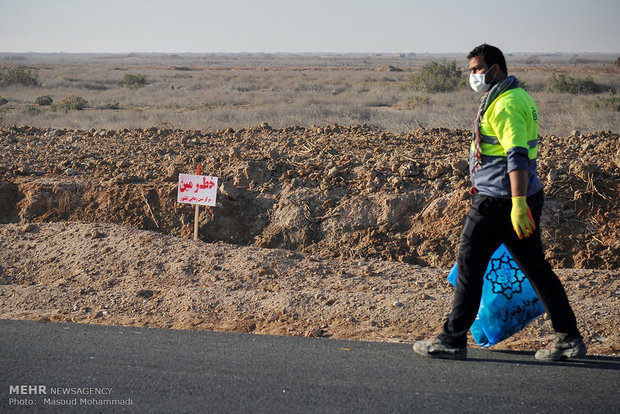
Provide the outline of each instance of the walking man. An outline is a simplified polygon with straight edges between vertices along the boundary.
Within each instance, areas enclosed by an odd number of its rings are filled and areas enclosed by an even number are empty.
[[[578,330],[575,317],[562,284],[545,258],[541,241],[540,220],[544,199],[543,188],[536,173],[538,146],[538,112],[535,102],[519,85],[519,81],[508,73],[503,53],[495,47],[483,43],[468,54],[471,88],[484,94],[474,122],[472,143],[470,153],[470,171],[473,199],[471,208],[465,220],[458,256],[458,274],[453,306],[440,334],[434,340],[417,342],[413,345],[414,352],[429,357],[456,359],[465,359],[467,354],[467,332],[474,321],[480,304],[484,274],[491,255],[502,243],[506,245],[536,291],[550,317],[557,338],[549,349],[536,351],[535,358],[544,361],[554,361],[586,354],[586,347]]]

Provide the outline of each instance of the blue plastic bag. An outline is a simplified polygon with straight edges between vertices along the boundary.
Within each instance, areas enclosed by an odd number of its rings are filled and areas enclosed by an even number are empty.
[[[501,245],[491,257],[484,276],[481,302],[476,319],[470,329],[475,342],[482,347],[489,347],[503,340],[520,331],[532,321],[545,312],[544,308],[527,278],[514,260],[505,246]],[[457,264],[455,264],[448,276],[448,281],[455,286],[457,281]]]

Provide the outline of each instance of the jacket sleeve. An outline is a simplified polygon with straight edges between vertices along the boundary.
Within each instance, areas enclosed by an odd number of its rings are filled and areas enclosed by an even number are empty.
[[[490,120],[499,142],[507,156],[507,173],[516,170],[526,170],[529,162],[528,157],[527,118],[527,113],[509,102],[498,102]]]

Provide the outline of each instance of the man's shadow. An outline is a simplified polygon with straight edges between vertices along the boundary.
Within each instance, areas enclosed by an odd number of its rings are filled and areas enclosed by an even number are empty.
[[[480,350],[473,355],[467,357],[469,361],[488,362],[543,366],[569,367],[620,371],[620,357],[606,356],[587,355],[576,358],[572,358],[558,361],[539,361],[534,358],[534,353],[526,351],[502,350]],[[501,354],[494,358],[485,358],[483,354],[479,357],[481,353],[490,352],[494,354]],[[530,359],[522,359],[527,356]],[[509,358],[512,356],[516,358]]]

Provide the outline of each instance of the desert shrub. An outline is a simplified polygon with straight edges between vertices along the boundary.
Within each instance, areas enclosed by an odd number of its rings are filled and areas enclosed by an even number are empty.
[[[203,105],[204,108],[208,110],[214,109],[221,108],[225,107],[227,105],[223,102],[205,102]]]
[[[425,95],[421,96],[414,96],[406,100],[404,105],[406,109],[410,109],[411,110],[415,109],[429,105],[431,101],[429,97]]]
[[[22,113],[30,115],[34,115],[38,114],[42,112],[38,105],[30,104],[22,108]]]
[[[31,70],[26,70],[19,68],[11,68],[0,71],[0,86],[18,85],[27,86],[38,86],[39,82],[36,74],[32,74]]]
[[[129,74],[125,74],[123,78],[118,84],[122,87],[128,87],[132,89],[136,89],[145,86],[147,83],[147,79],[145,75],[141,74],[133,74],[127,73]]]
[[[53,99],[48,95],[43,95],[45,96],[41,96],[37,97],[35,101],[37,105],[44,106],[48,106],[52,105],[53,101]]]
[[[588,102],[586,105],[587,108],[596,109],[602,109],[606,108],[613,109],[620,112],[620,97],[616,96],[611,92],[606,96],[600,96],[596,97],[593,101]]]
[[[551,78],[549,87],[547,88],[547,92],[556,93],[585,94],[592,94],[602,92],[602,87],[594,82],[594,80],[589,76],[584,79],[578,79],[566,74],[553,74]]]
[[[83,82],[79,84],[78,83],[77,87],[83,89],[99,91],[107,90],[108,88],[104,83],[100,82]]]
[[[73,95],[68,95],[60,100],[60,104],[64,109],[71,110],[81,110],[85,108],[88,102],[83,98],[79,96]]]
[[[531,55],[526,58],[526,64],[540,64],[541,62],[541,60],[539,56],[535,55]]]
[[[293,88],[295,92],[324,92],[326,88],[322,85],[318,84],[307,84],[303,84],[297,85]],[[255,90],[259,90],[262,88],[258,85],[243,85],[243,90],[236,88],[241,92],[245,92]]]
[[[110,102],[100,106],[100,109],[108,109],[113,110],[120,109],[120,103],[118,102]]]
[[[411,77],[409,81],[404,87],[407,89],[413,89],[427,93],[448,92],[454,91],[465,86],[466,82],[460,69],[456,65],[456,61],[446,64],[438,63],[433,61],[424,65],[421,72]]]
[[[64,76],[60,80],[57,86],[61,87],[70,88],[83,89],[95,91],[102,91],[110,89],[110,87],[116,86],[119,82],[115,80],[87,80],[79,78]]]
[[[8,100],[2,97],[0,97],[0,106],[4,105],[8,103]]]

